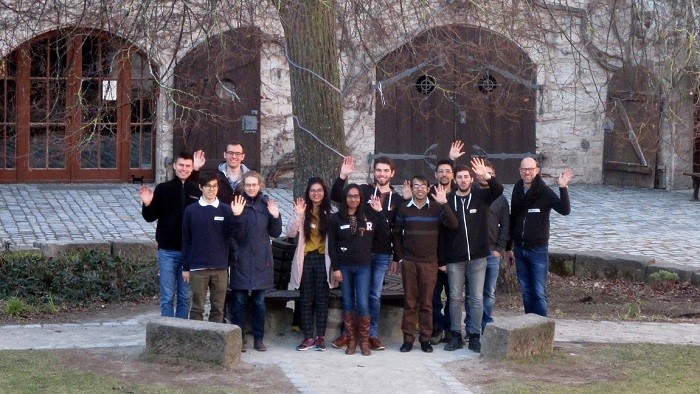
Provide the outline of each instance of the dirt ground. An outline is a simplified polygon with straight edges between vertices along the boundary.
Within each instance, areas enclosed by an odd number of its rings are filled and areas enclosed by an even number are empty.
[[[690,322],[700,323],[700,288],[691,286],[686,283],[670,283],[653,286],[647,284],[605,280],[593,280],[571,277],[566,278],[550,275],[549,287],[550,313],[552,318],[575,319]],[[138,358],[141,349],[125,348],[121,349],[69,350],[60,352],[67,367],[104,374],[120,379],[128,384],[155,384],[195,391],[199,387],[230,389],[238,391],[295,392],[294,387],[279,368],[273,365],[253,365],[241,363],[234,370],[223,373],[219,370],[205,366],[189,367],[146,363]],[[42,314],[22,316],[10,316],[0,315],[0,324],[60,323],[73,322],[94,322],[121,319],[144,313],[158,313],[158,299],[151,298],[138,303],[109,304],[63,310],[53,314]],[[482,360],[449,363],[446,367],[455,376],[470,376],[463,383],[469,387],[478,387],[505,376],[526,377],[543,372],[535,368],[531,370],[525,362],[514,369],[504,365],[495,366]],[[512,278],[500,285],[497,295],[496,315],[514,315],[522,312],[522,303],[517,286]],[[574,384],[580,381],[606,381],[614,378],[608,369],[591,366],[591,371],[570,376],[571,368],[566,368],[550,373],[553,381],[569,381]],[[577,350],[582,351],[593,345],[569,344],[557,344],[556,352],[570,353]],[[121,391],[130,389],[125,387],[114,389]],[[585,362],[580,368],[586,368]]]

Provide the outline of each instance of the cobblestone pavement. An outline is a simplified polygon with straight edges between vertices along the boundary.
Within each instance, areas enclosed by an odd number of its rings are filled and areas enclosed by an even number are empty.
[[[658,261],[700,269],[700,220],[700,202],[692,201],[692,190],[672,191],[575,184],[570,187],[572,213],[566,217],[552,212],[552,219],[550,247],[578,252],[589,251],[603,251],[655,257]],[[0,240],[11,242],[11,249],[31,247],[37,241],[74,240],[154,239],[155,223],[147,223],[141,218],[137,184],[14,184],[0,186],[0,230]],[[266,189],[267,193],[280,203],[284,221],[292,213],[292,195],[288,189]],[[506,185],[505,195],[510,197],[513,185]]]

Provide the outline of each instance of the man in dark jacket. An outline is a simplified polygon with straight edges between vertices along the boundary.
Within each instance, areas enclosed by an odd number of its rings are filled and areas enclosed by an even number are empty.
[[[514,185],[511,202],[510,235],[508,258],[510,263],[516,262],[517,274],[523,300],[525,313],[535,313],[542,316],[547,316],[547,308],[548,304],[546,286],[549,265],[548,256],[548,244],[550,228],[550,213],[552,209],[563,215],[568,215],[571,211],[568,190],[568,185],[573,177],[572,169],[566,169],[557,180],[559,188],[559,196],[545,184],[540,175],[537,163],[533,158],[526,158],[521,161],[520,168],[521,179]]]
[[[450,290],[450,309],[452,337],[444,349],[450,351],[462,348],[461,321],[463,295],[466,277],[468,284],[469,313],[472,317],[470,325],[467,329],[470,350],[480,352],[481,319],[483,312],[483,289],[487,258],[491,253],[488,242],[488,216],[490,205],[503,192],[503,186],[487,171],[482,159],[474,158],[471,162],[471,168],[463,165],[457,166],[455,178],[457,189],[446,198],[451,209],[455,212],[459,222],[459,228],[454,230],[444,229],[441,235],[441,249],[444,257],[441,263],[446,266]],[[485,189],[472,187],[475,176],[480,181],[487,182],[489,187]]]
[[[182,247],[182,221],[185,208],[199,199],[201,192],[197,183],[187,180],[193,171],[194,158],[190,153],[181,152],[173,165],[175,176],[172,180],[158,184],[154,191],[145,185],[140,188],[140,197],[142,201],[142,216],[148,222],[158,221],[156,229],[156,240],[158,244],[158,251],[161,315],[188,319],[190,304],[189,285],[183,280],[182,271],[181,253]],[[177,294],[177,307],[173,307]]]

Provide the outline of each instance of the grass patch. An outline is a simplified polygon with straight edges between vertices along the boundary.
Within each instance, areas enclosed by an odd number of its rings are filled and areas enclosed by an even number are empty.
[[[688,345],[671,345],[639,344],[625,345],[612,344],[608,345],[588,345],[582,346],[568,345],[549,356],[535,357],[525,360],[488,363],[505,372],[502,378],[485,381],[480,387],[490,393],[635,393],[696,393],[700,384],[700,347]]]
[[[64,366],[60,355],[50,351],[0,351],[0,392],[24,393],[31,394],[39,392],[66,393],[193,393],[220,393],[232,391],[214,387],[187,390],[175,388],[159,382],[147,383],[135,383],[126,379],[120,379],[92,372],[81,371],[71,367]]]

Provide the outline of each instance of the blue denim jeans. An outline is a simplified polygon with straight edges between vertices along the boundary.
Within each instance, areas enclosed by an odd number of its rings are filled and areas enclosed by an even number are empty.
[[[437,271],[437,278],[433,294],[432,306],[433,308],[432,314],[433,318],[433,331],[451,330],[451,322],[449,309],[450,301],[450,288],[447,273],[442,271]],[[446,301],[444,305],[444,314],[443,309],[442,294],[444,288],[446,295]]]
[[[460,262],[447,264],[447,270],[450,289],[450,299],[451,331],[461,333],[461,328],[460,323],[462,312],[462,303],[465,286],[468,282],[468,311],[472,317],[470,323],[466,329],[467,334],[481,334],[481,323],[483,312],[483,288],[486,265],[486,258],[482,258],[465,262]]]
[[[182,276],[182,271],[181,252],[172,250],[158,249],[159,278],[160,292],[160,302],[161,316],[176,317],[186,319],[188,318],[190,307],[190,295],[189,284],[185,282]],[[178,303],[174,309],[175,300]]]
[[[391,259],[391,255],[385,254],[373,254],[371,264],[371,279],[369,301],[369,307],[371,319],[370,332],[370,337],[377,337],[378,333],[378,328],[381,304],[381,297],[384,280],[390,264]]]
[[[493,319],[492,314],[495,303],[495,290],[499,273],[501,258],[492,255],[488,255],[486,259],[487,262],[484,281],[483,296],[483,312],[481,324],[482,331],[488,323],[492,323]],[[465,298],[465,309],[467,312],[464,321],[466,327],[468,328],[471,322],[471,316],[469,311],[468,298]]]
[[[343,312],[356,312],[358,316],[369,316],[369,299],[371,275],[371,264],[364,264],[360,265],[340,265],[340,270],[343,277],[341,284],[341,291],[343,299]]]
[[[517,275],[522,295],[525,313],[534,313],[543,316],[547,316],[547,307],[548,301],[546,288],[549,262],[548,259],[548,247],[544,246],[529,248],[515,246],[514,251],[516,265]]]
[[[232,323],[239,326],[245,336],[245,326],[247,314],[247,308],[249,301],[252,309],[251,314],[251,318],[253,333],[253,337],[255,341],[262,340],[264,336],[266,307],[265,309],[265,290],[239,290],[233,289],[232,292],[233,299],[230,308]]]

